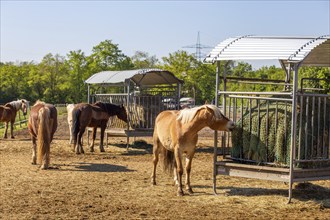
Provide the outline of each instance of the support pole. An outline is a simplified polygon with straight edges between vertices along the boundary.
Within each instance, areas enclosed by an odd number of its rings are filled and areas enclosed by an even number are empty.
[[[292,112],[291,131],[291,142],[290,157],[289,176],[289,184],[288,203],[292,202],[291,201],[292,195],[292,188],[294,180],[293,179],[293,174],[295,155],[296,132],[297,114],[296,110],[297,110],[297,98],[298,78],[298,71],[300,64],[295,62],[294,67],[293,85],[292,98]]]
[[[215,129],[214,134],[214,148],[213,165],[213,190],[215,195],[217,195],[216,186],[217,167],[216,165],[217,161],[217,153],[218,137],[218,133]],[[214,103],[218,108],[218,97],[219,83],[220,65],[220,61],[217,61],[216,74],[216,78],[215,95]]]
[[[131,130],[130,129],[130,80],[126,80],[127,88],[127,108],[126,106],[127,116],[128,121],[127,124],[127,131]],[[127,135],[127,148],[126,148],[128,152],[129,146],[129,135]]]
[[[88,97],[87,103],[90,103],[90,85],[88,83],[88,96],[87,99]]]

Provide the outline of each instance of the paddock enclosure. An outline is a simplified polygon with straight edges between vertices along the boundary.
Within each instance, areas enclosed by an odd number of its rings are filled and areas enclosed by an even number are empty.
[[[86,151],[85,155],[76,155],[69,144],[69,137],[67,115],[59,115],[58,124],[51,147],[50,170],[40,170],[38,165],[31,165],[31,141],[27,129],[21,130],[16,130],[15,140],[0,140],[0,219],[6,220],[19,219],[163,219],[310,219],[328,219],[330,212],[330,181],[321,180],[308,184],[294,184],[294,196],[293,201],[290,205],[286,205],[287,186],[281,182],[266,181],[262,180],[223,176],[218,190],[219,196],[214,196],[212,187],[213,147],[213,132],[209,129],[202,130],[199,134],[198,146],[192,166],[191,181],[195,194],[177,198],[172,177],[158,167],[157,186],[152,186],[151,182],[152,160],[152,137],[138,137],[136,141],[131,143],[128,151],[126,150],[126,137],[112,138],[104,152],[95,151],[93,153]],[[100,141],[97,136],[96,144]]]
[[[216,63],[217,67],[216,96],[216,104],[221,106],[225,114],[236,122],[237,127],[232,134],[220,133],[221,144],[218,148],[218,134],[214,133],[214,190],[216,194],[216,175],[225,175],[260,179],[284,182],[288,182],[289,190],[289,203],[292,197],[292,183],[330,179],[330,92],[322,89],[322,83],[330,84],[329,79],[315,79],[303,78],[298,82],[298,71],[301,66],[307,66],[330,67],[330,35],[317,37],[291,37],[245,36],[227,39],[214,48],[204,60],[206,62]],[[284,70],[283,80],[270,80],[230,77],[225,71],[220,70],[220,62],[226,62],[231,60],[278,60]],[[244,83],[252,85],[261,84],[267,84],[273,87],[271,91],[255,92],[248,91],[248,85],[246,91],[235,92],[226,90],[228,83]],[[317,87],[309,88],[307,81],[312,81]],[[218,87],[221,81],[222,87]],[[224,157],[219,159],[220,154]]]
[[[129,120],[128,124],[122,122],[115,117],[114,117],[109,120],[105,136],[107,145],[108,137],[127,137],[127,145],[128,147],[130,137],[135,137],[152,136],[156,116],[163,110],[179,108],[180,91],[183,81],[174,76],[174,74],[166,70],[154,69],[140,69],[136,70],[116,71],[104,71],[93,75],[84,82],[88,85],[88,102],[93,103],[97,101],[107,102],[115,104],[123,104],[126,108]],[[117,93],[103,93],[103,91],[110,88],[117,89]]]

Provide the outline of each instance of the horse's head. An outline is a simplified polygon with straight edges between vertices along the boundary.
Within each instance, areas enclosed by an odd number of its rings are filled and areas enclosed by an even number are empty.
[[[232,131],[235,127],[235,123],[222,114],[218,108],[216,106],[212,105],[206,105],[206,114],[212,115],[210,120],[208,120],[207,124],[211,129],[221,131]]]
[[[122,105],[120,105],[119,108],[119,110],[117,114],[117,117],[127,123],[128,123],[128,119],[127,112],[124,106]]]
[[[26,115],[29,107],[29,102],[27,100],[23,99],[19,101],[21,101],[21,109],[24,115]]]

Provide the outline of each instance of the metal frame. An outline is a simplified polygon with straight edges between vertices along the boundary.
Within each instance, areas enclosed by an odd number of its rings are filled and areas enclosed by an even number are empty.
[[[224,156],[222,161],[218,161],[218,157],[219,153],[217,144],[218,140],[218,132],[214,132],[214,169],[213,186],[214,192],[216,195],[216,175],[224,175],[244,177],[286,182],[288,183],[288,202],[290,202],[292,198],[292,187],[294,182],[308,181],[330,179],[330,167],[314,169],[303,169],[295,167],[295,164],[303,161],[296,158],[295,146],[297,134],[297,101],[299,96],[314,96],[309,94],[303,94],[298,91],[298,70],[300,66],[300,63],[293,63],[293,81],[292,92],[285,92],[281,93],[271,92],[234,92],[226,91],[227,76],[224,68],[222,79],[224,83],[223,91],[219,91],[219,80],[221,72],[220,69],[220,61],[215,62],[217,66],[216,73],[216,93],[215,104],[219,106],[218,99],[219,101],[219,96],[223,96],[223,113],[228,116],[226,96],[232,98],[236,98],[260,100],[267,100],[271,101],[278,100],[292,103],[292,118],[290,135],[291,133],[291,146],[289,168],[280,168],[258,165],[239,164],[229,158],[229,159],[225,156],[226,152],[226,145],[227,135],[225,132],[221,132],[222,154]],[[252,98],[247,95],[285,95],[289,98],[279,98],[257,97]],[[329,95],[317,95],[320,97],[329,97]],[[229,107],[229,116],[231,111]],[[312,162],[310,160],[303,162]]]

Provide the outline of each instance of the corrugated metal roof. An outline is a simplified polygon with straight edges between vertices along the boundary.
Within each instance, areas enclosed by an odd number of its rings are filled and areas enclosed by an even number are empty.
[[[322,66],[330,66],[330,35],[326,35],[318,37],[284,37],[262,36],[252,36],[248,35],[239,37],[225,39],[213,49],[204,60],[204,62],[213,62],[221,60],[280,60],[286,63],[302,62],[303,65]]]
[[[102,84],[121,85],[125,84],[126,80],[131,80],[137,84],[141,86],[146,85],[172,84],[184,83],[183,81],[174,76],[174,74],[168,71],[159,69],[139,69],[135,70],[115,71],[104,71],[97,73],[93,75],[84,82],[90,84]]]

